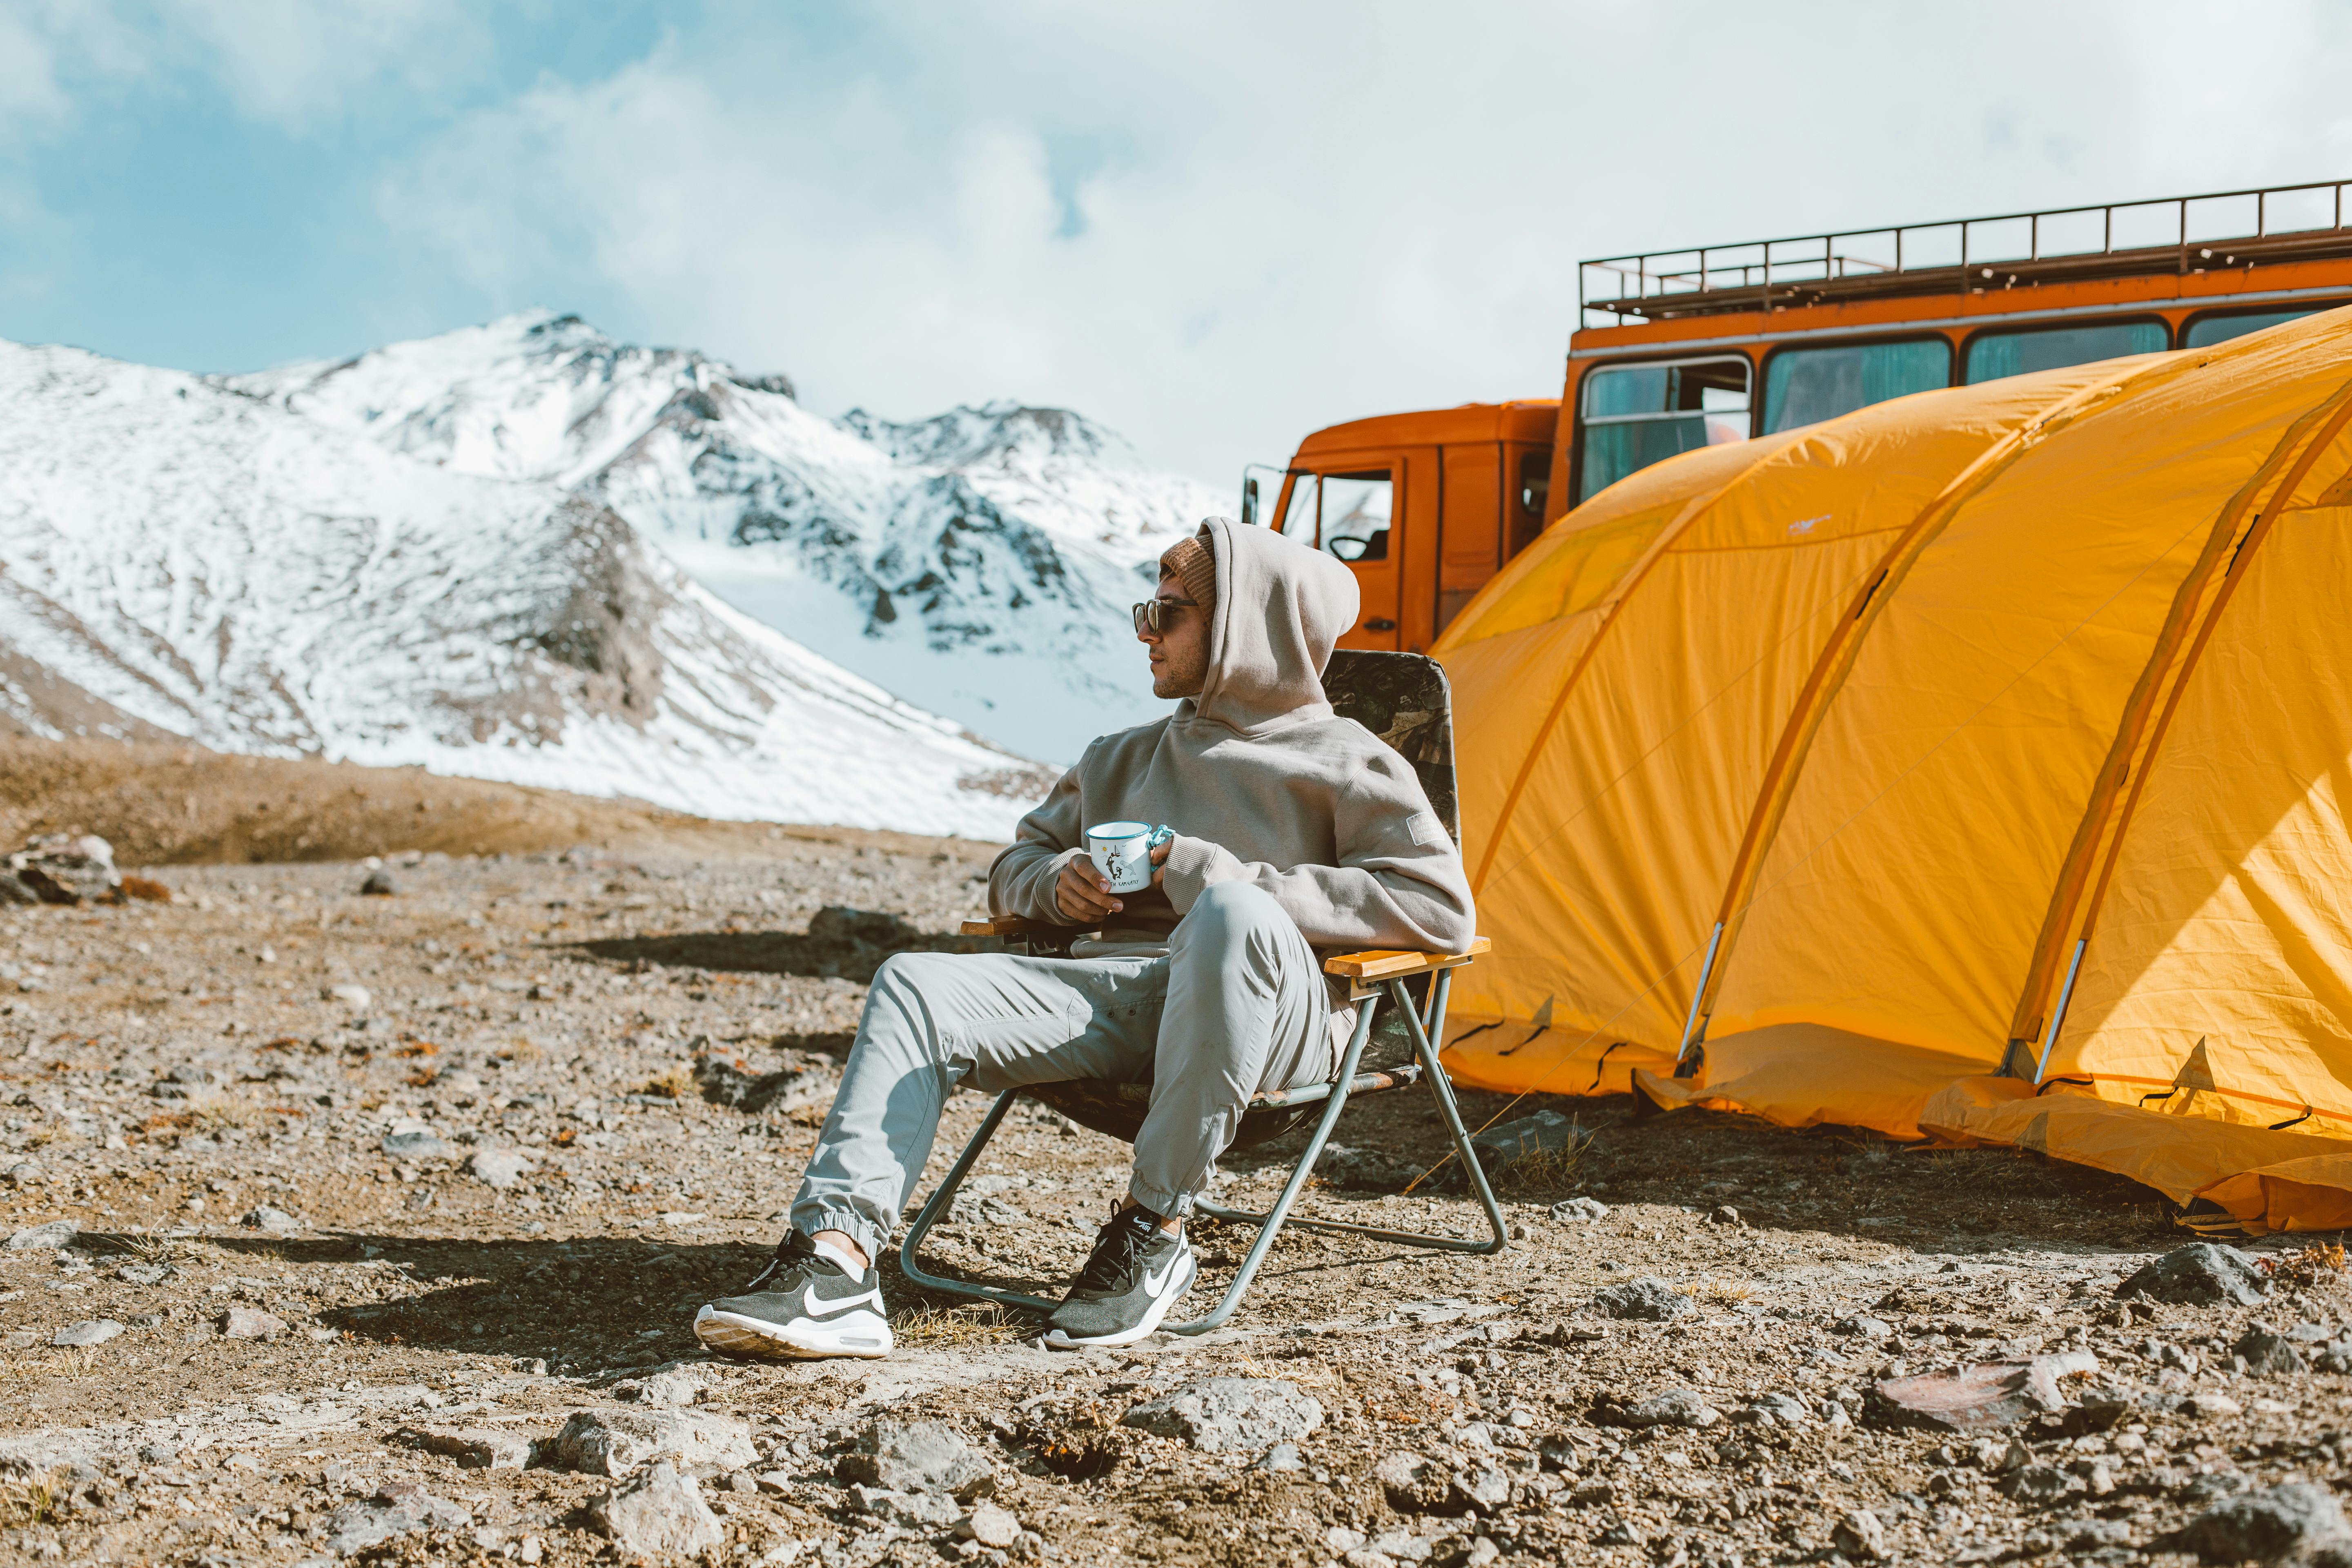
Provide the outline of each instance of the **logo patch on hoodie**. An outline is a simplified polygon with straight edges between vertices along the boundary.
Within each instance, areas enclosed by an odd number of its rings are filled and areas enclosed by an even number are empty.
[[[1442,823],[1433,813],[1423,812],[1411,815],[1408,826],[1412,844],[1421,847],[1439,847],[1448,843],[1448,837]]]

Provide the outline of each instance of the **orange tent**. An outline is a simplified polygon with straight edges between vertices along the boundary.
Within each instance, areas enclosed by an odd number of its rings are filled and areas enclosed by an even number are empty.
[[[1663,1103],[1734,1106],[1780,1121],[2021,1144],[2122,1173],[2263,1229],[2352,1224],[2352,652],[2341,635],[2352,567],[2352,310],[2336,310],[2204,350],[2138,357],[1899,398],[1802,430],[1695,452],[1637,473],[1567,515],[1485,588],[1434,648],[1454,679],[1465,837],[1492,958],[1463,973],[1447,1059],[1462,1080],[1494,1089],[1583,1094],[1638,1086]]]

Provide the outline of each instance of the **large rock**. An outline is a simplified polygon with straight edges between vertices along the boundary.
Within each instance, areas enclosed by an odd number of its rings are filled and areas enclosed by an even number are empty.
[[[2232,1498],[2207,1510],[2186,1525],[2169,1544],[2198,1555],[2205,1563],[2235,1563],[2252,1559],[2268,1563],[2324,1546],[2345,1546],[2352,1531],[2336,1498],[2323,1486],[2300,1481]]]
[[[746,1422],[713,1413],[668,1410],[610,1409],[575,1412],[550,1445],[550,1458],[559,1468],[619,1478],[652,1462],[666,1461],[689,1466],[714,1465],[730,1470],[751,1466],[758,1459]]]
[[[1695,1311],[1696,1302],[1658,1278],[1644,1276],[1620,1285],[1609,1286],[1594,1293],[1593,1307],[1609,1317],[1624,1320],[1664,1321]]]
[[[588,1510],[596,1524],[625,1552],[652,1555],[697,1555],[724,1544],[724,1531],[702,1497],[698,1485],[667,1463],[655,1464],[643,1476],[592,1502]]]
[[[844,1481],[887,1491],[949,1495],[965,1500],[994,1493],[996,1478],[993,1463],[953,1428],[938,1423],[875,1422],[861,1433],[856,1448],[837,1461],[836,1476]]]
[[[1842,1514],[1832,1531],[1832,1544],[1846,1557],[1864,1561],[1879,1561],[1888,1556],[1887,1543],[1883,1524],[1875,1513],[1868,1509],[1855,1509]]]
[[[467,1162],[468,1168],[478,1180],[496,1190],[510,1190],[533,1169],[533,1162],[526,1155],[512,1150],[478,1150]]]
[[[2236,1342],[2233,1352],[2246,1362],[2249,1371],[2259,1373],[2303,1373],[2306,1369],[2304,1358],[2290,1340],[2261,1325],[2252,1326]]]
[[[642,1405],[680,1409],[696,1404],[704,1391],[719,1383],[718,1375],[707,1366],[674,1363],[655,1369],[639,1378],[614,1384],[614,1393]]]
[[[124,1324],[111,1319],[96,1319],[77,1322],[57,1331],[51,1341],[54,1345],[67,1347],[90,1347],[104,1343],[124,1331]]]
[[[1635,1427],[1671,1426],[1702,1428],[1715,1424],[1722,1418],[1696,1390],[1677,1387],[1616,1408],[1608,1415],[1614,1424]]]
[[[327,1550],[338,1555],[351,1555],[401,1534],[429,1529],[457,1531],[472,1525],[471,1512],[464,1506],[426,1493],[412,1484],[389,1483],[372,1498],[343,1504],[330,1515],[325,1525]]]
[[[220,1332],[225,1338],[259,1342],[274,1341],[287,1333],[289,1326],[284,1321],[268,1312],[254,1309],[238,1307],[230,1309],[223,1313],[218,1322]]]
[[[8,1237],[5,1247],[13,1250],[40,1249],[58,1250],[71,1246],[79,1233],[78,1223],[68,1218],[18,1230]]]
[[[2025,1361],[1979,1363],[1950,1371],[1881,1381],[1874,1387],[1874,1413],[1884,1425],[1962,1431],[1984,1430],[2009,1426],[2038,1415],[2064,1408],[2065,1399],[2060,1384],[2066,1378],[2094,1374],[2100,1369],[2096,1357],[2087,1351],[2071,1351]]]
[[[1374,1467],[1373,1478],[1381,1487],[1389,1503],[1398,1512],[1410,1514],[1437,1511],[1446,1501],[1451,1479],[1444,1467],[1423,1456],[1400,1451],[1384,1456]]]
[[[298,1217],[279,1209],[265,1205],[255,1208],[241,1216],[240,1224],[275,1235],[290,1235],[299,1232],[303,1227]]]
[[[1287,1380],[1232,1377],[1195,1379],[1167,1394],[1130,1407],[1121,1423],[1162,1436],[1180,1438],[1203,1452],[1226,1452],[1262,1449],[1278,1441],[1295,1441],[1318,1429],[1325,1415],[1320,1403]]]
[[[955,1532],[961,1539],[976,1541],[983,1546],[1003,1550],[1012,1548],[1019,1541],[1021,1527],[1018,1518],[1007,1509],[982,1503],[956,1522]]]
[[[2164,1302],[2187,1305],[2253,1304],[2264,1299],[2269,1290],[2269,1279],[2246,1254],[2225,1245],[2200,1242],[2175,1248],[2134,1273],[2118,1286],[2115,1294],[2120,1298],[2142,1297]]]
[[[888,1521],[918,1529],[930,1530],[953,1523],[962,1515],[961,1508],[951,1496],[944,1492],[895,1489],[854,1482],[848,1489],[858,1509]]]
[[[63,905],[122,901],[121,879],[113,865],[110,846],[98,836],[50,835],[33,838],[25,849],[9,855],[0,866],[12,880],[42,902]]]
[[[455,1458],[462,1468],[499,1469],[523,1469],[529,1463],[532,1447],[531,1439],[519,1433],[494,1428],[425,1428],[417,1433],[419,1445],[427,1451]]]
[[[431,1160],[447,1158],[453,1152],[450,1144],[423,1124],[412,1121],[396,1124],[383,1139],[380,1146],[384,1154],[395,1160],[405,1161]]]

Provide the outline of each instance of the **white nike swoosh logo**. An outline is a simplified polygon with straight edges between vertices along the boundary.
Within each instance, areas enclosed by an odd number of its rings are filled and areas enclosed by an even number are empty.
[[[804,1317],[814,1319],[829,1317],[854,1307],[869,1304],[878,1312],[883,1306],[877,1287],[857,1296],[828,1301],[817,1298],[812,1289],[804,1289],[802,1312]]]
[[[1165,1285],[1176,1270],[1183,1257],[1181,1253],[1158,1273],[1147,1271],[1144,1281],[1148,1295],[1155,1299],[1161,1293]]]

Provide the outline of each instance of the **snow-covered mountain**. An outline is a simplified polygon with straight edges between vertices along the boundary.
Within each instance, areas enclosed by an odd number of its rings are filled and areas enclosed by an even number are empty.
[[[638,369],[579,406],[545,389],[478,420],[469,396],[455,392],[441,415],[400,415],[408,435],[380,442],[235,386],[64,349],[0,344],[0,727],[53,735],[181,736],[229,751],[320,755],[642,798],[709,816],[813,821],[1003,837],[1052,774],[898,699],[714,598],[604,503],[603,492],[693,447],[716,464],[724,440],[695,435],[764,411],[771,424],[863,454],[872,444],[801,416],[780,390],[719,379],[692,357],[613,350],[613,363]],[[743,413],[711,418],[661,385],[662,376],[713,388],[698,395]],[[577,454],[545,479],[554,453]]]
[[[901,425],[856,411],[837,422],[807,412],[782,376],[750,376],[692,351],[622,346],[574,317],[535,311],[332,363],[292,366],[221,383],[402,454],[467,474],[554,485],[621,515],[726,601],[901,697],[1027,755],[1072,760],[1089,738],[1162,712],[1131,636],[1126,605],[1150,593],[1156,553],[1230,500],[1204,484],[1145,469],[1121,438],[1070,412],[995,404]]]

